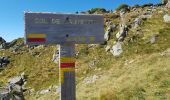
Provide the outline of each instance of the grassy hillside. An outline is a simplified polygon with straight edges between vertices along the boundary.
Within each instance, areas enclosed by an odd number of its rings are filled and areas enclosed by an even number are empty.
[[[123,54],[119,57],[114,57],[110,52],[106,52],[105,49],[106,45],[98,45],[91,48],[89,45],[76,45],[76,51],[80,53],[77,57],[76,68],[77,100],[170,100],[170,24],[163,22],[163,15],[168,11],[163,11],[159,8],[152,16],[152,18],[143,21],[141,26],[136,29],[130,29],[129,33],[124,42],[123,47]],[[58,64],[52,63],[52,56],[54,52],[57,48],[57,46],[40,46],[36,48],[30,50],[25,45],[22,49],[17,51],[17,53],[13,53],[11,49],[0,51],[0,55],[5,55],[11,57],[11,63],[4,69],[0,69],[0,83],[5,84],[9,78],[22,73],[23,71],[27,76],[27,82],[26,87],[30,87],[35,90],[32,95],[25,94],[26,96],[26,100],[55,100],[58,98],[58,94],[56,92],[52,92],[48,94],[42,95],[36,94],[36,90],[37,91],[45,89],[52,85],[58,85]],[[113,17],[117,14],[105,14],[105,19],[110,19],[114,23],[118,25],[121,19]],[[117,30],[111,33],[111,39],[106,44],[112,46],[116,40],[114,35],[118,32],[118,28]],[[95,76],[93,75],[98,76],[96,81],[92,83],[87,84],[83,81],[88,77]],[[154,33],[159,36],[154,44],[146,43]],[[131,17],[139,15],[135,13],[130,12],[126,14],[126,20],[131,19],[132,22],[135,19]],[[140,30],[135,42],[127,42],[139,30]],[[92,67],[88,67],[95,60],[96,62]],[[23,40],[19,38],[18,42],[19,44],[23,42]],[[163,56],[160,54],[166,51],[168,52]],[[161,13],[157,13],[161,10]]]

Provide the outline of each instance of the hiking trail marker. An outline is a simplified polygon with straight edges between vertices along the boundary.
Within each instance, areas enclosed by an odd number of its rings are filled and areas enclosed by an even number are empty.
[[[25,41],[27,45],[39,45],[54,44],[58,44],[60,45],[60,49],[59,53],[60,55],[59,68],[59,79],[61,87],[60,100],[76,100],[76,94],[75,75],[75,57],[74,59],[75,51],[75,44],[94,44],[103,43],[104,41],[104,17],[101,15],[94,15],[74,14],[67,14],[47,13],[38,13],[26,12],[25,15]]]

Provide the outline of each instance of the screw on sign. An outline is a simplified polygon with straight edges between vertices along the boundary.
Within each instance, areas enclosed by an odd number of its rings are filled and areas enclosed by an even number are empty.
[[[92,44],[103,43],[104,41],[104,17],[101,15],[91,15],[71,14],[67,14],[47,13],[38,13],[26,12],[25,15],[25,41],[27,45],[40,45],[45,44],[43,45],[50,44],[59,44],[60,46],[60,50],[59,73],[59,77],[61,88],[60,100],[76,100],[75,77],[75,60],[74,56],[75,52],[75,44]]]

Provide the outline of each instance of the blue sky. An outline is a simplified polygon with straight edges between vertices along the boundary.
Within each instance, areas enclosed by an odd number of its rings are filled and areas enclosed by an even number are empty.
[[[113,10],[119,6],[120,4],[125,3],[129,5],[133,5],[137,4],[141,5],[147,3],[153,3],[155,4],[160,2],[160,0],[0,0],[0,36],[4,38],[7,41],[11,41],[19,37],[23,37],[24,35],[24,16],[23,18],[24,11],[44,12],[52,12],[73,13],[77,11],[86,11],[92,8],[104,8],[108,10]]]

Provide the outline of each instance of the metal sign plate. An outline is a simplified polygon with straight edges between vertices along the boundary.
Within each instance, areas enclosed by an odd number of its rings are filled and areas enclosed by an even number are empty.
[[[25,14],[25,36],[26,44],[30,45],[49,44],[62,44],[66,43],[81,44],[90,44],[103,43],[104,41],[104,17],[101,15],[91,15],[71,14],[66,14],[46,13],[32,13],[28,12],[26,13]]]

